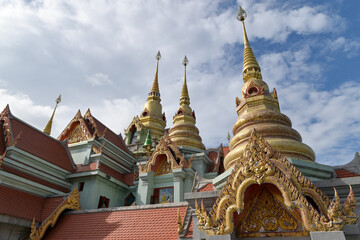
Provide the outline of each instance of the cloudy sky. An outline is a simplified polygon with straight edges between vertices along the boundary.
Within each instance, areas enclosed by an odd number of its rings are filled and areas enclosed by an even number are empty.
[[[155,56],[159,49],[162,55],[159,68],[159,81],[163,108],[168,119],[167,128],[172,126],[171,119],[178,107],[183,75],[182,59],[186,53],[189,60],[187,79],[192,108],[196,111],[197,125],[206,147],[217,147],[220,143],[227,144],[227,132],[231,132],[237,117],[235,109],[235,96],[241,97],[243,44],[241,24],[236,19],[237,5],[241,4],[247,12],[246,24],[250,43],[262,69],[263,77],[271,89],[276,86],[282,112],[291,118],[294,128],[300,132],[304,142],[312,147],[317,155],[317,162],[334,165],[344,164],[352,159],[356,151],[360,151],[360,17],[358,13],[360,2],[335,0],[312,1],[298,0],[294,1],[250,0],[237,1],[222,0],[182,1],[176,0],[160,1],[156,0],[88,1],[40,1],[0,0],[0,109],[9,104],[13,114],[39,129],[43,129],[49,119],[57,97],[61,92],[62,100],[55,117],[52,135],[56,138],[79,109],[84,113],[89,107],[95,116],[116,133],[122,133],[134,116],[141,113],[154,77],[156,63]]]

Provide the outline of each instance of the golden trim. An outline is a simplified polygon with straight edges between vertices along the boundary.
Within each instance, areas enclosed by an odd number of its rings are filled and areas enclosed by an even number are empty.
[[[304,231],[337,231],[342,229],[345,224],[354,224],[358,221],[355,212],[355,207],[356,203],[353,192],[350,190],[348,199],[342,212],[339,198],[336,191],[334,199],[329,206],[328,202],[328,198],[284,157],[273,149],[254,129],[244,152],[235,166],[213,207],[209,214],[202,207],[201,212],[197,205],[196,210],[199,229],[204,231],[209,235],[216,235],[231,234],[234,229],[234,224],[233,215],[236,210],[240,215],[249,209],[244,209],[245,201],[245,192],[250,185],[260,185],[267,183],[275,186],[281,193],[284,206],[292,213],[294,209],[298,209],[301,219],[300,223]],[[314,199],[320,209],[319,213],[315,208],[305,197],[304,192],[309,196]]]
[[[183,222],[180,216],[180,210],[178,207],[177,212],[177,220],[178,230],[178,234],[180,234],[182,232],[183,228]]]
[[[71,193],[54,211],[39,227],[40,228],[36,228],[35,219],[34,217],[31,227],[30,239],[33,240],[38,240],[42,239],[46,231],[50,226],[53,227],[56,223],[62,212],[67,209],[77,210],[81,210],[78,188],[76,187]]]
[[[193,158],[191,158],[188,162],[183,155],[179,150],[173,143],[170,138],[168,134],[166,133],[160,140],[155,150],[147,161],[144,167],[139,163],[139,172],[142,173],[147,173],[151,171],[151,167],[156,164],[155,163],[158,155],[165,154],[167,158],[166,161],[170,163],[171,165],[171,169],[187,168],[191,167]]]

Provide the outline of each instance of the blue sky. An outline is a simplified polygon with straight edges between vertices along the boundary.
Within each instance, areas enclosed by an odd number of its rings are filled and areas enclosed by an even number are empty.
[[[117,133],[122,133],[134,116],[140,114],[153,81],[156,63],[155,56],[159,49],[162,54],[159,70],[159,80],[163,109],[168,119],[167,128],[172,126],[171,119],[178,107],[183,75],[182,59],[186,53],[189,60],[187,77],[192,108],[196,111],[198,129],[206,147],[217,147],[220,143],[227,144],[226,137],[236,120],[235,97],[241,97],[243,42],[241,24],[236,19],[237,5],[241,4],[247,12],[246,24],[250,43],[262,69],[263,77],[271,89],[276,86],[282,112],[289,116],[293,123],[293,127],[301,133],[304,142],[313,148],[320,163],[335,165],[344,164],[352,159],[356,151],[360,151],[360,53],[360,28],[359,1],[303,1],[250,0],[246,1],[132,1],[21,1],[0,1],[0,107],[4,108],[9,102],[13,114],[41,130],[45,127],[54,106],[56,98],[60,92],[63,100],[55,116],[52,136],[57,137],[79,109],[84,113],[89,107],[95,116]]]

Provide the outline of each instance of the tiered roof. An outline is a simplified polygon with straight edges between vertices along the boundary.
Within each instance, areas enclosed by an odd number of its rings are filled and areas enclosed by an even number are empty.
[[[57,140],[45,134],[41,131],[33,127],[12,115],[8,104],[0,115],[0,120],[3,130],[1,131],[0,150],[3,152],[6,148],[14,146],[17,148],[22,150],[70,172],[73,172],[75,167],[68,149],[66,143]]]

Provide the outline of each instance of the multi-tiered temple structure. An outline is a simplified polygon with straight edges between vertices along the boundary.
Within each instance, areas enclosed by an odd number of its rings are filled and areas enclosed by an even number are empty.
[[[158,77],[160,52],[156,56],[157,63],[155,77],[142,113],[134,118],[125,131],[125,139],[108,128],[88,110],[83,116],[79,110],[57,139],[50,136],[56,107],[43,132],[15,117],[7,106],[0,115],[0,179],[0,239],[213,239],[254,239],[266,237],[270,239],[346,239],[360,239],[360,229],[358,224],[360,187],[360,157],[358,152],[352,161],[345,165],[333,167],[316,163],[314,151],[302,142],[301,135],[292,128],[290,118],[281,113],[276,90],[270,91],[261,74],[261,69],[251,48],[245,29],[246,12],[239,7],[238,18],[243,25],[244,43],[243,85],[240,99],[236,97],[236,111],[239,117],[233,127],[233,137],[228,146],[206,149],[196,126],[195,112],[191,109],[186,72],[188,61],[186,55],[183,61],[185,70],[183,86],[180,90],[180,105],[173,117],[173,125],[167,130],[165,114],[162,110]]]

